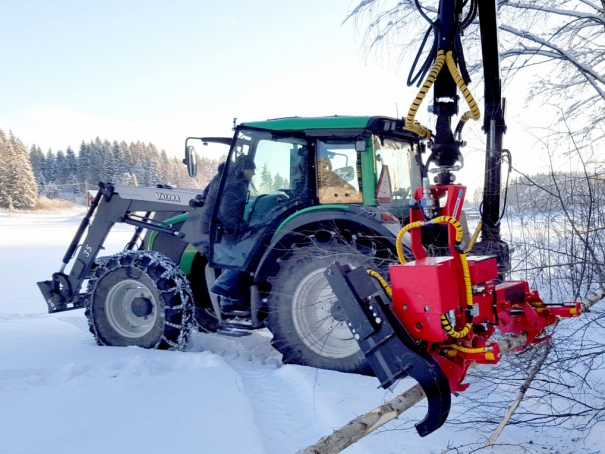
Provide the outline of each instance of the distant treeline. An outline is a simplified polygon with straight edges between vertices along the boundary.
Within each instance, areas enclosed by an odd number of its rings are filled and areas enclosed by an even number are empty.
[[[153,143],[146,144],[141,142],[131,143],[103,140],[97,138],[88,143],[82,142],[77,153],[71,147],[54,152],[50,148],[45,154],[39,146],[31,145],[29,152],[21,140],[9,132],[8,137],[0,128],[0,207],[28,208],[34,206],[38,197],[59,198],[74,201],[83,198],[88,190],[97,188],[99,181],[122,185],[139,185],[152,187],[161,184],[175,187],[204,188],[217,172],[218,164],[226,158],[212,159],[198,156],[198,175],[194,178],[189,177],[181,158],[173,157],[169,158],[165,150],[159,151]]]
[[[122,185],[138,185],[151,187],[161,184],[177,187],[204,188],[217,171],[219,161],[198,156],[199,170],[196,178],[190,178],[181,158],[174,157],[169,158],[165,150],[159,151],[153,143],[146,144],[141,142],[131,143],[103,140],[98,138],[88,143],[82,142],[77,154],[69,147],[56,153],[49,149],[46,154],[36,144],[30,147],[29,156],[38,188],[39,194],[50,198],[59,197],[69,199],[84,195],[87,189],[95,189],[99,181]]]

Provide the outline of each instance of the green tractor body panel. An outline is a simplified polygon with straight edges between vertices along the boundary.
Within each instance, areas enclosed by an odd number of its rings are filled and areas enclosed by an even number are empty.
[[[298,211],[294,213],[282,222],[276,230],[276,234],[287,224],[293,219],[298,216],[308,212],[320,210],[331,209],[346,210],[348,207],[348,205],[321,205],[319,206],[315,206],[306,208]]]
[[[199,252],[193,245],[188,244],[184,251],[179,262],[179,268],[187,275],[191,274],[192,265],[195,257]],[[184,213],[168,219],[162,222],[162,226],[170,226],[184,221],[188,218],[188,213]],[[153,250],[154,242],[159,232],[155,231],[151,233],[147,250]]]
[[[366,141],[366,152],[361,154],[361,167],[363,190],[363,205],[370,206],[377,206],[376,191],[377,179],[375,161],[375,153],[371,138],[367,138]]]
[[[187,218],[187,213],[183,213],[183,214],[178,215],[168,219],[162,222],[161,226],[169,226],[180,222],[184,222]],[[151,234],[147,250],[153,250],[153,244],[158,234],[158,232],[154,230]]]

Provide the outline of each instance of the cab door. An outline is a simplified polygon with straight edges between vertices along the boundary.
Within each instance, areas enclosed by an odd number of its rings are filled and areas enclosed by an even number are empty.
[[[210,262],[212,267],[238,269],[246,269],[254,257],[259,256],[277,228],[284,219],[293,212],[310,205],[309,150],[307,140],[304,135],[297,133],[286,133],[252,128],[240,127],[237,131],[224,171],[211,225],[210,246]]]

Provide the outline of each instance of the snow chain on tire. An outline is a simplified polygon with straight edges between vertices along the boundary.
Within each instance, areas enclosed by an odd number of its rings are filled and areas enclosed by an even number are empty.
[[[370,374],[371,370],[348,327],[339,321],[341,317],[335,314],[333,306],[336,300],[323,272],[335,260],[357,266],[362,265],[382,272],[390,258],[377,256],[376,241],[370,240],[371,247],[360,247],[355,238],[347,240],[333,231],[330,239],[318,242],[315,236],[310,236],[308,244],[293,247],[291,255],[278,261],[280,269],[276,276],[269,279],[272,286],[271,294],[269,298],[269,316],[267,320],[267,326],[273,335],[272,345],[283,354],[283,363],[293,363],[346,372]]]
[[[90,330],[99,345],[138,345],[146,348],[184,351],[187,347],[191,333],[195,328],[193,294],[186,276],[172,261],[162,254],[152,251],[126,251],[112,256],[99,258],[89,280],[85,301],[85,314],[88,320]],[[144,333],[147,338],[140,342],[136,335],[119,338],[120,333],[111,329],[108,313],[108,301],[107,290],[111,294],[110,284],[104,284],[104,280],[117,282],[111,288],[121,285],[119,279],[125,279],[130,282],[141,281],[141,287],[148,291],[154,302],[156,311],[152,333]],[[118,342],[113,342],[107,338],[114,336]]]

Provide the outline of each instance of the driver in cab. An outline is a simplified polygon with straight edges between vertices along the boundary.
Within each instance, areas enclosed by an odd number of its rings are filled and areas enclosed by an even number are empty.
[[[238,157],[228,175],[218,215],[218,219],[223,223],[225,235],[221,243],[228,249],[233,249],[236,253],[238,240],[249,231],[248,223],[244,218],[246,203],[248,198],[249,186],[256,170],[256,166],[252,157],[245,155]],[[242,272],[238,270],[225,269],[215,282],[210,291],[215,294],[233,300],[237,299],[238,293],[237,284]]]

